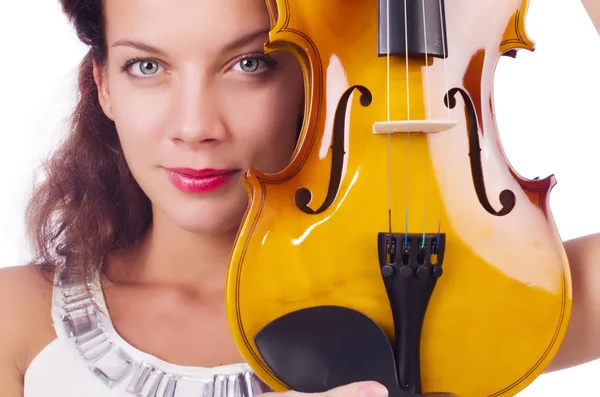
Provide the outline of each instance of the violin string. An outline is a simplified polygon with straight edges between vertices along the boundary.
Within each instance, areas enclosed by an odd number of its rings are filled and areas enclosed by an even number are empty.
[[[426,13],[425,2],[424,0],[420,3],[422,4],[423,28],[424,39],[425,59],[425,68],[426,100],[427,104],[426,113],[426,117],[431,118],[430,89],[429,79],[428,44],[427,38]],[[423,231],[422,235],[421,248],[424,248],[425,244],[425,240],[427,223],[427,208],[428,188],[430,168],[430,164],[426,164],[425,171],[426,174],[424,182],[424,187],[423,200],[424,204],[423,225]]]
[[[443,60],[442,64],[443,64],[444,75],[445,85],[445,93],[449,92],[448,91],[448,80],[447,67],[446,38],[444,26],[444,17],[442,4],[442,0],[438,0],[439,7],[440,23],[440,28],[442,36],[442,40]],[[447,120],[450,120],[450,108],[446,106],[447,112]]]
[[[431,114],[430,92],[429,77],[428,42],[427,39],[427,30],[425,1],[422,1],[423,30],[424,38],[425,60],[425,77],[426,81],[427,111],[427,116],[428,118]]]
[[[407,120],[409,123],[411,119],[410,108],[410,94],[409,71],[409,56],[408,31],[407,0],[404,0],[404,11],[405,45],[405,58],[406,80],[406,90]],[[408,245],[409,219],[409,183],[410,149],[410,124],[407,130],[407,147],[405,155],[406,159],[406,175],[405,198],[406,202],[405,217],[405,230],[404,247],[406,248]]]
[[[440,28],[442,36],[442,41],[443,59],[442,63],[443,65],[445,85],[445,93],[448,93],[448,82],[447,63],[446,42],[446,38],[444,26],[444,17],[443,13],[442,0],[438,0],[439,6],[440,24]],[[440,186],[440,202],[438,218],[438,242],[441,232],[441,228],[442,218],[444,190],[446,179],[446,167],[442,167],[442,174]],[[447,120],[450,121],[450,109],[447,105]]]
[[[386,24],[387,30],[387,37],[386,41],[387,45],[387,120],[389,125],[391,118],[390,110],[391,106],[390,89],[391,84],[390,83],[390,0],[387,0],[387,13],[386,11],[387,20]],[[387,171],[388,178],[388,211],[389,233],[392,234],[392,215],[391,192],[391,139],[392,131],[388,131],[388,173]]]

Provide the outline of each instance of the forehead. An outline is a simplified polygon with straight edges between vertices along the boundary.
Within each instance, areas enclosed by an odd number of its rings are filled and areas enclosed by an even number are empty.
[[[161,46],[184,49],[186,45],[197,49],[217,49],[241,36],[255,31],[269,28],[269,18],[265,0],[104,0],[106,19],[106,34],[109,45],[116,40],[138,40]]]

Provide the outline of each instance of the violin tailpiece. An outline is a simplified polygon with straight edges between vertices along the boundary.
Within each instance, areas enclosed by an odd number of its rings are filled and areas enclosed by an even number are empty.
[[[405,390],[415,394],[421,394],[420,351],[421,332],[428,304],[438,279],[443,275],[442,265],[445,248],[445,234],[378,233],[378,250],[380,267],[393,314],[395,334],[394,348],[399,382]]]

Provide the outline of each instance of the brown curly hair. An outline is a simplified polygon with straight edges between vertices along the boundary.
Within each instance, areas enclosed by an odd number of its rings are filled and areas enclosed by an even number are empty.
[[[43,166],[45,179],[34,191],[27,208],[27,223],[34,253],[34,262],[52,275],[58,265],[64,265],[68,272],[75,271],[80,275],[87,276],[105,270],[107,255],[114,251],[131,245],[144,234],[152,220],[150,202],[131,174],[123,153],[114,123],[103,112],[98,99],[98,91],[93,75],[93,61],[100,66],[106,65],[107,47],[104,32],[104,17],[102,0],[60,0],[62,8],[68,19],[74,26],[80,40],[90,48],[80,65],[78,79],[78,101],[71,118],[70,130],[64,141]]]

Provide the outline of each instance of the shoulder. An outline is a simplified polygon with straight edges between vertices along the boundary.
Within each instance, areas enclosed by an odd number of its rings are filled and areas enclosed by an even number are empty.
[[[594,25],[600,34],[600,2],[593,0],[581,0],[581,1],[591,20]]]
[[[51,315],[52,293],[53,287],[51,278],[45,276],[40,267],[31,265],[4,268],[0,269],[0,325],[0,356],[2,360],[11,358],[12,365],[23,375],[32,359],[55,337]],[[0,366],[9,365],[5,363],[0,362]]]
[[[558,370],[574,366],[600,358],[600,312],[600,233],[585,236],[566,241],[564,245],[568,256],[571,272],[573,291],[573,305],[569,325],[563,342],[556,356],[549,367],[548,371]]]

